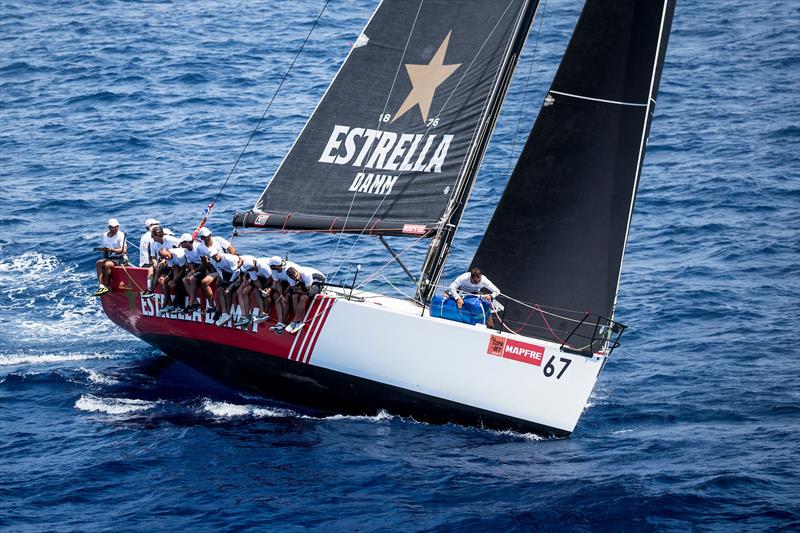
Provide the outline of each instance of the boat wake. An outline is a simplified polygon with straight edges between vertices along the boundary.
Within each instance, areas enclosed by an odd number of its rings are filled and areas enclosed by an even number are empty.
[[[117,351],[112,353],[92,352],[94,353],[79,353],[59,354],[41,353],[0,355],[0,367],[5,366],[40,365],[55,364],[70,362],[104,359],[113,359],[121,357],[126,352],[121,352]]]
[[[106,398],[97,396],[90,394],[84,394],[75,402],[75,408],[85,411],[113,415],[125,415],[133,413],[139,413],[151,410],[159,406],[163,402],[159,401],[148,401],[136,399],[118,398]]]
[[[203,412],[211,415],[215,418],[224,419],[253,418],[311,418],[288,409],[278,408],[271,408],[262,406],[234,404],[222,401],[214,401],[206,397],[202,402],[201,409]]]
[[[62,346],[82,342],[88,338],[95,342],[100,338],[104,344],[120,340],[130,340],[129,336],[105,320],[104,314],[87,287],[92,286],[93,273],[78,270],[78,265],[65,265],[57,256],[36,251],[29,251],[21,254],[0,258],[0,314],[6,324],[0,336],[7,346],[55,344]]]

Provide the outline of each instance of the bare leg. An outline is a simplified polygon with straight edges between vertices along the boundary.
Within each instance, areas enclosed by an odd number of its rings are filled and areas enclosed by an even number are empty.
[[[98,284],[102,284],[103,282],[103,271],[105,263],[105,259],[101,259],[96,262],[96,272],[97,276]]]
[[[286,299],[283,293],[277,290],[274,294],[273,302],[273,306],[276,312],[276,320],[280,323],[284,322],[285,316],[287,310],[286,308],[287,306]]]
[[[114,266],[115,266],[114,262],[110,261],[105,261],[103,269],[103,283],[105,286],[110,288],[112,271]]]
[[[208,275],[203,278],[201,282],[202,290],[205,296],[207,301],[210,301],[214,299],[214,294],[211,286],[214,281],[214,278]]]
[[[196,271],[191,269],[190,269],[185,276],[183,280],[184,286],[189,297],[189,305],[194,305],[198,303],[197,290],[197,280],[195,275]]]
[[[299,322],[303,320],[307,307],[309,299],[309,295],[305,293],[295,295],[297,298],[295,306],[295,321]]]

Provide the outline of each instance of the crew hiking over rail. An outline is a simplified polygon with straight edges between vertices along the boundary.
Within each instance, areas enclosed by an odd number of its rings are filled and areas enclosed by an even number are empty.
[[[155,299],[158,289],[164,295],[163,305],[157,312],[158,316],[166,316],[177,313],[190,314],[202,309],[201,301],[206,303],[205,313],[217,327],[231,324],[239,329],[269,320],[271,310],[275,309],[276,323],[270,330],[277,334],[299,332],[305,324],[303,320],[311,302],[320,293],[325,282],[325,276],[316,269],[285,260],[279,256],[261,257],[240,254],[227,239],[213,235],[209,227],[202,227],[194,238],[191,233],[183,233],[178,239],[155,218],[145,220],[146,231],[140,238],[140,254],[138,266],[147,272],[146,283],[140,289],[142,300]],[[109,293],[113,268],[119,266],[128,269],[126,236],[117,220],[113,218],[108,221],[108,230],[101,235],[101,246],[94,249],[104,254],[96,263],[98,286],[95,297]]]

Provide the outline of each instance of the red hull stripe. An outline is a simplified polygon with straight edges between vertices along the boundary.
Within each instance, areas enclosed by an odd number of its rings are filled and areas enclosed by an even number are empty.
[[[304,356],[303,363],[309,363],[318,339],[332,307],[335,299],[331,298],[325,302],[325,307],[318,325],[313,334],[313,338],[310,343],[310,345]]]
[[[289,360],[296,360],[295,356],[298,351],[297,349],[302,343],[304,341],[307,334],[307,328],[304,328],[299,335],[295,335],[294,340],[291,346],[289,353]],[[315,313],[319,303],[318,299],[315,299],[309,307],[304,318],[305,321],[309,316],[314,316],[313,313]]]
[[[290,350],[289,359],[301,362],[305,362],[305,356],[312,342],[315,338],[315,334],[321,327],[327,317],[326,311],[332,303],[334,298],[323,296],[318,296],[312,303],[303,320],[308,322],[301,332],[295,339]]]
[[[304,329],[304,336],[295,355],[295,360],[302,361],[304,352],[313,334],[315,328],[320,319],[322,310],[325,304],[325,297],[320,297],[314,300],[317,305],[312,315],[310,312],[306,317],[307,325]]]

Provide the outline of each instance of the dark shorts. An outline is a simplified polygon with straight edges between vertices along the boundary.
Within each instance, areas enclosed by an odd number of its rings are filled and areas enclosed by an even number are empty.
[[[255,281],[257,282],[262,289],[266,289],[272,285],[272,278],[270,277],[258,276]]]
[[[217,278],[218,288],[228,289],[228,292],[231,292],[237,288],[241,283],[242,279],[241,275],[232,281],[233,273],[229,272],[223,272],[221,275],[217,273],[218,277]]]
[[[318,274],[313,274],[313,284],[309,287],[304,287],[298,284],[291,288],[291,292],[298,294],[307,294],[312,297],[320,293],[322,289],[322,285],[325,281],[325,276]]]
[[[206,276],[206,273],[202,270],[195,270],[194,272],[188,271],[187,272],[185,278],[189,280],[199,281]]]

